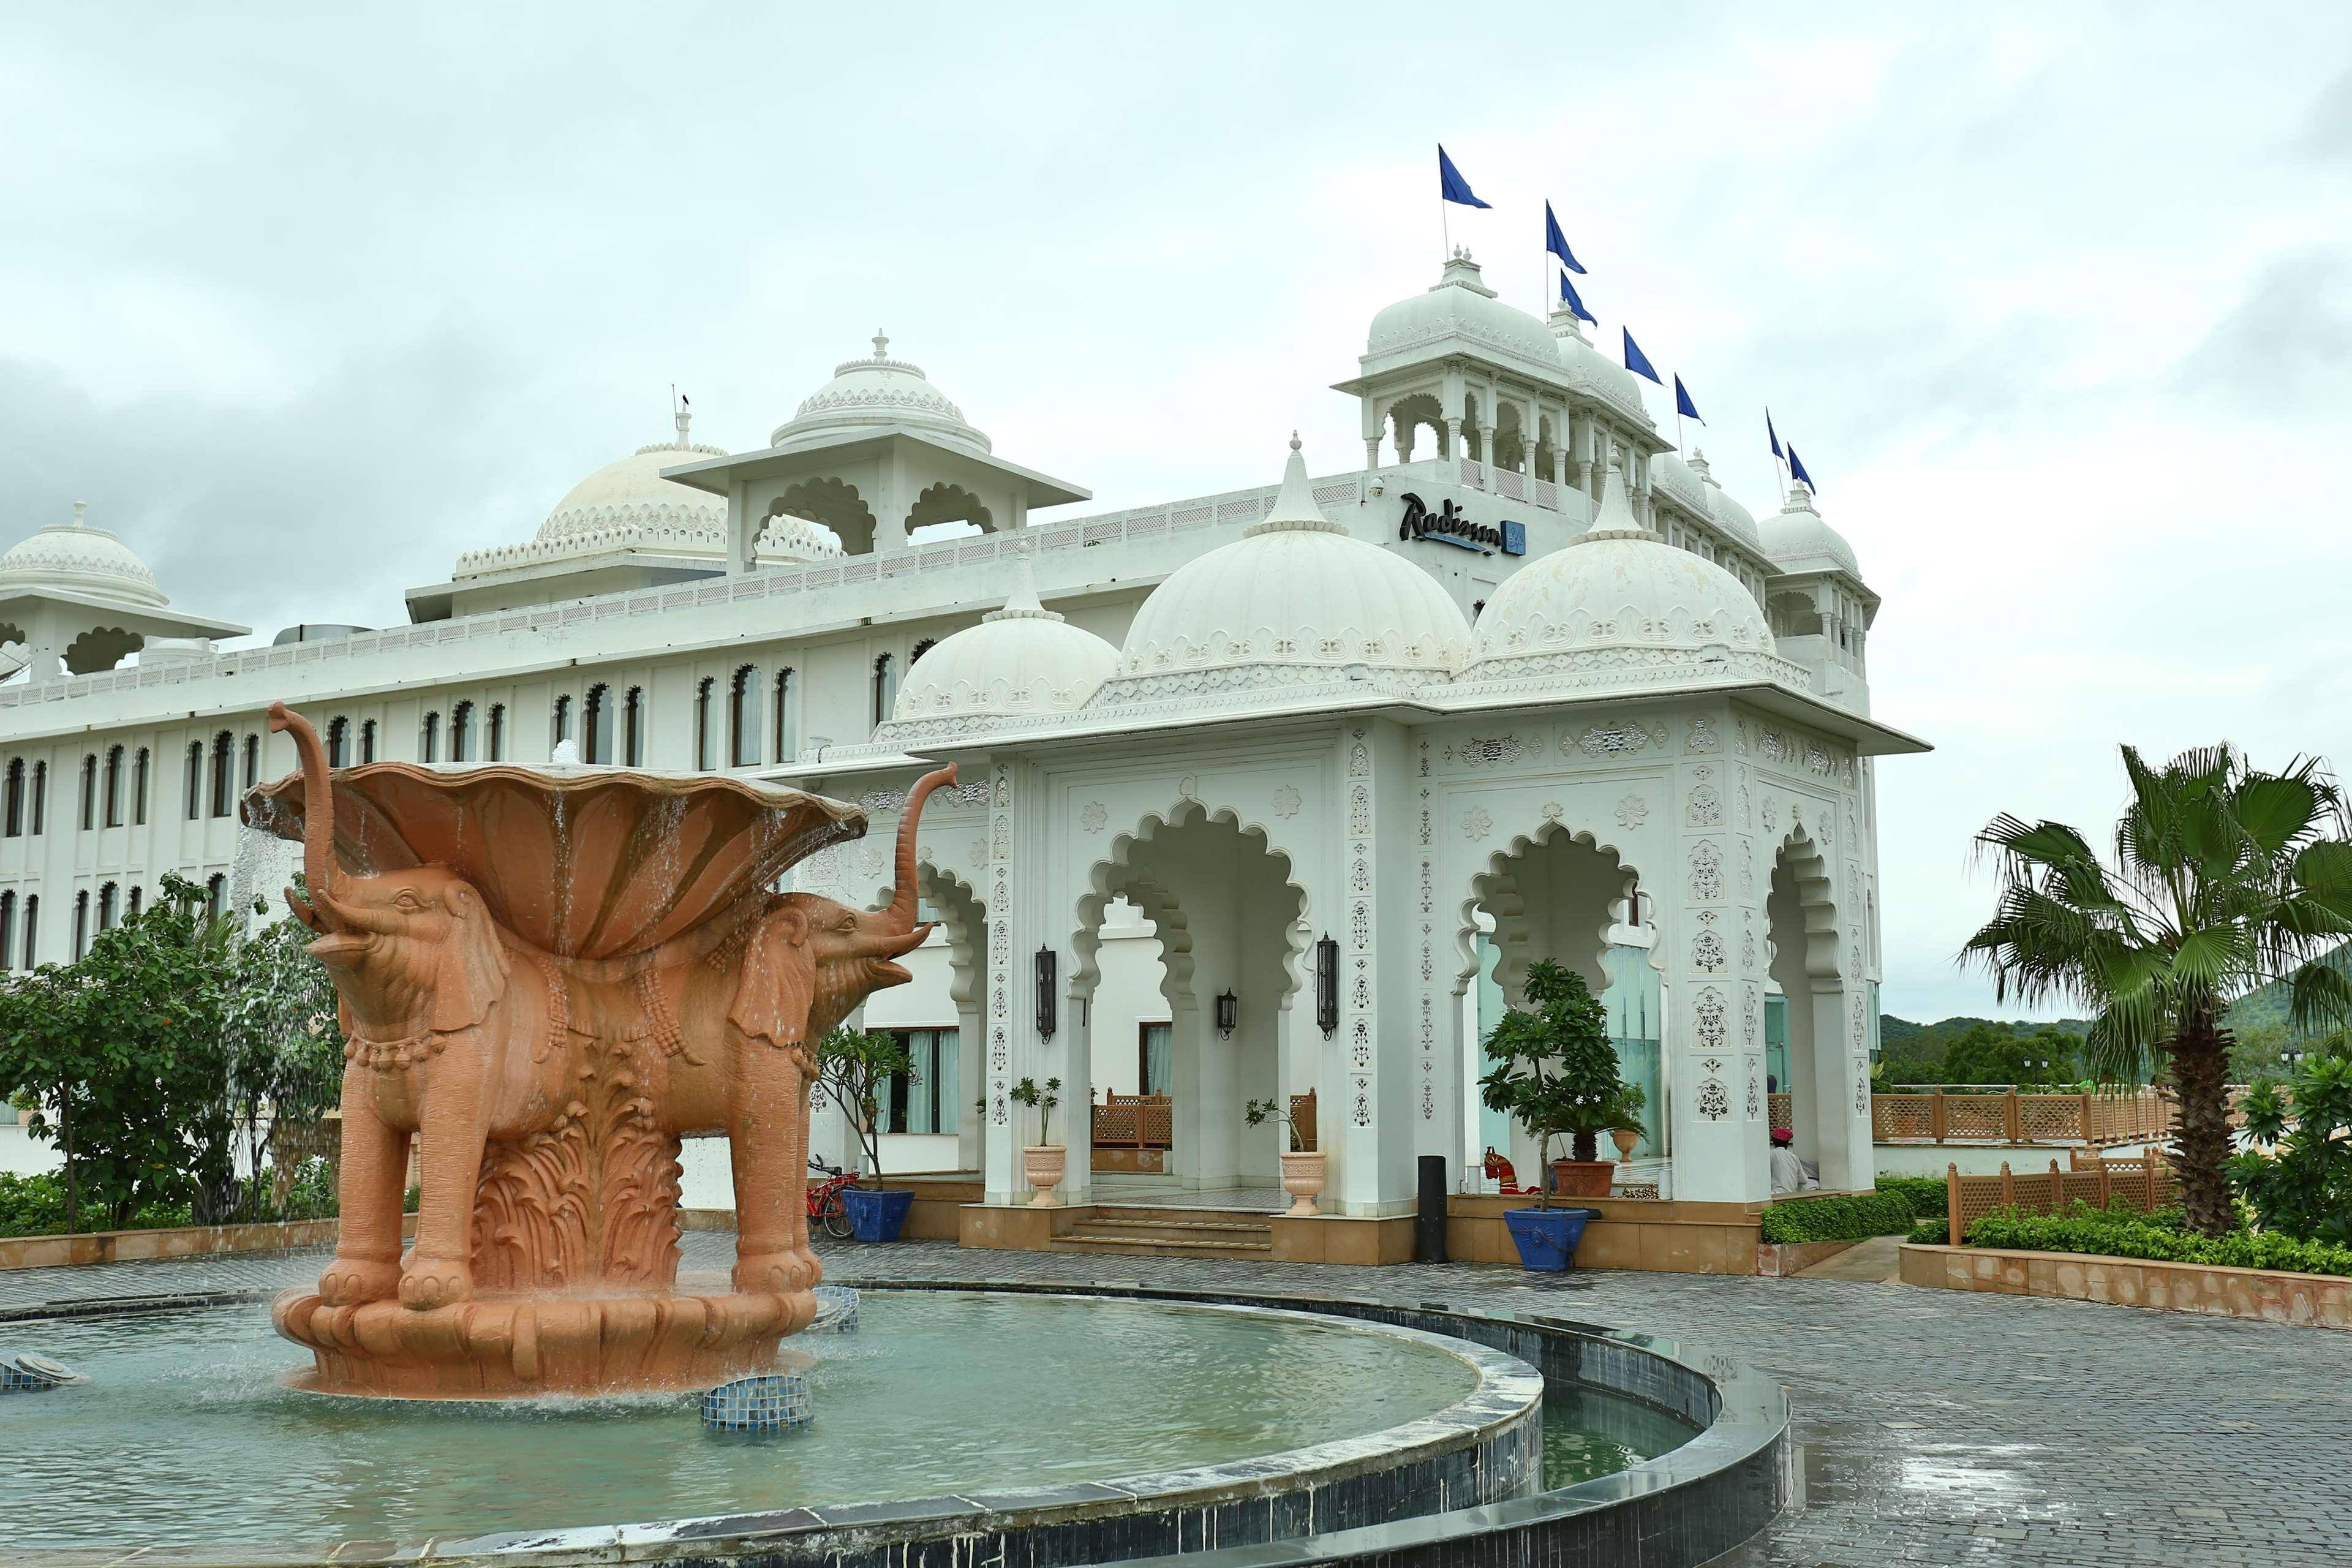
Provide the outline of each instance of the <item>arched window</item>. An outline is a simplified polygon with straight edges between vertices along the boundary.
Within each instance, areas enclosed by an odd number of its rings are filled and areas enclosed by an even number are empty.
[[[95,826],[98,767],[98,760],[94,752],[85,755],[80,773],[79,805],[79,828],[86,831]]]
[[[712,755],[711,710],[715,678],[706,677],[698,683],[694,720],[694,765],[698,770],[708,771],[713,766]]]
[[[43,835],[45,829],[47,770],[46,760],[34,763],[32,773],[29,833],[34,836]]]
[[[872,723],[877,726],[890,718],[895,706],[898,679],[898,668],[894,656],[886,652],[878,657],[874,663],[872,685]]]
[[[473,761],[474,704],[470,701],[461,701],[452,710],[450,721],[450,760],[455,763]]]
[[[558,695],[554,700],[551,720],[551,746],[560,745],[572,737],[572,699],[568,693]]]
[[[249,733],[245,737],[243,752],[242,789],[249,791],[257,784],[259,766],[260,742],[258,734]]]
[[[626,694],[624,702],[624,755],[625,766],[641,767],[645,763],[645,700],[643,688],[632,687]]]
[[[25,765],[22,758],[11,758],[6,765],[5,793],[5,832],[6,837],[16,837],[22,836],[25,776]]]
[[[503,703],[491,705],[488,717],[487,741],[487,758],[493,762],[504,761],[505,756],[506,707]]]
[[[16,931],[16,895],[13,890],[0,891],[0,970],[6,970],[14,967]]]
[[[611,760],[611,726],[609,715],[608,687],[601,683],[590,686],[583,701],[583,760],[592,763],[609,763]]]
[[[185,819],[193,821],[200,819],[202,813],[204,763],[204,749],[202,741],[193,741],[189,743],[186,759],[185,796]]]
[[[908,668],[910,668],[936,645],[936,639],[925,638],[917,642],[909,654]]]
[[[791,762],[797,754],[797,711],[798,697],[793,669],[782,667],[775,673],[772,696],[773,711],[772,727],[774,740],[774,759],[779,763]]]
[[[123,749],[120,744],[110,748],[106,757],[103,785],[103,825],[109,828],[123,826]]]
[[[362,764],[376,762],[378,750],[377,742],[378,724],[372,719],[363,721],[361,730],[359,759]]]
[[[126,906],[126,920],[134,919],[140,914],[142,907],[142,890],[135,884],[129,891]]]
[[[326,735],[326,749],[330,766],[338,768],[347,765],[349,759],[349,719],[344,716],[338,716],[331,720]]]
[[[25,900],[25,926],[22,952],[23,956],[22,967],[29,971],[37,966],[39,899],[37,894],[27,894]]]
[[[132,823],[137,826],[147,825],[151,755],[149,748],[142,747],[136,753],[132,779]]]
[[[232,793],[234,737],[226,730],[215,734],[212,753],[212,780],[210,815],[215,818],[229,816]]]
[[[90,893],[86,889],[77,892],[74,909],[71,952],[73,962],[79,963],[85,953],[89,937],[88,926],[90,910]]]
[[[115,923],[119,892],[118,883],[109,882],[100,888],[98,902],[98,931],[102,931],[111,929]]]
[[[437,710],[426,712],[422,718],[419,733],[419,760],[427,763],[437,762],[440,722],[440,716]]]
[[[730,764],[740,767],[756,764],[760,759],[757,729],[757,675],[753,667],[747,664],[738,668],[732,677],[729,702]]]

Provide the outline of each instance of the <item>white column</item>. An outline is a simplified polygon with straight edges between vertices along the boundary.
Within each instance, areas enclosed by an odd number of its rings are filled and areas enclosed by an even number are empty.
[[[1727,714],[1678,715],[1674,740],[1682,754],[1675,769],[1675,885],[1649,889],[1656,899],[1666,987],[1663,1047],[1673,1067],[1673,1195],[1677,1199],[1746,1203],[1769,1196],[1763,1153],[1767,1111],[1760,1072],[1761,995],[1749,978],[1760,959],[1747,958],[1745,910],[1753,900],[1760,915],[1761,883],[1752,871],[1743,879],[1738,859],[1747,843],[1736,821],[1742,808],[1737,762],[1722,742],[1730,729]],[[1709,719],[1704,729],[1690,725],[1692,716]]]

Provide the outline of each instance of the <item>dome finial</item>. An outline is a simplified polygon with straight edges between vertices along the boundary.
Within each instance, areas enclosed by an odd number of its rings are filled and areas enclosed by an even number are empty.
[[[1279,529],[1309,530],[1343,533],[1347,531],[1328,520],[1317,505],[1303,458],[1302,443],[1294,429],[1281,488],[1271,510],[1262,521],[1244,532],[1250,534]]]
[[[1818,511],[1813,504],[1811,492],[1808,484],[1801,479],[1791,479],[1789,486],[1788,494],[1783,510],[1790,512],[1805,511]]]
[[[886,360],[889,340],[882,330],[877,327],[877,331],[871,340],[875,347],[874,359],[878,362]]]
[[[676,444],[681,450],[691,447],[689,433],[692,416],[689,400],[681,396],[674,412],[674,423],[677,439]]]
[[[1612,460],[1607,468],[1601,500],[1590,531],[1593,533],[1631,531],[1649,532],[1632,509],[1621,465]]]
[[[1034,578],[1034,558],[1036,546],[1033,540],[1016,538],[1008,544],[1016,567],[1014,585],[1004,605],[982,616],[983,623],[1024,618],[1061,621],[1063,616],[1044,608],[1036,592]]]
[[[85,516],[88,506],[87,501],[78,500],[72,503],[73,518],[71,527],[79,528],[86,526]]]

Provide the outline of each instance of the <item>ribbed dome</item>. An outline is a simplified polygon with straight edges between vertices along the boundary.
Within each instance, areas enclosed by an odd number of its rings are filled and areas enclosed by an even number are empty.
[[[1315,501],[1296,436],[1274,511],[1235,541],[1182,565],[1146,599],[1130,626],[1108,700],[1147,695],[1143,684],[1162,677],[1183,676],[1189,690],[1230,690],[1338,678],[1350,666],[1405,676],[1408,683],[1448,672],[1460,662],[1468,631],[1459,608],[1433,578],[1400,555],[1357,539],[1324,517]]]
[[[1373,360],[1457,338],[1545,367],[1558,357],[1543,322],[1502,302],[1481,280],[1481,268],[1464,252],[1447,262],[1439,283],[1423,293],[1384,308],[1373,319],[1368,333],[1366,359]]]
[[[1808,487],[1801,481],[1792,483],[1783,510],[1762,521],[1759,530],[1764,550],[1784,572],[1841,570],[1860,580],[1858,561],[1847,541],[1817,514]]]
[[[960,409],[933,387],[919,366],[887,357],[887,337],[877,331],[875,355],[837,364],[833,379],[800,405],[794,417],[772,432],[771,447],[783,447],[868,426],[898,425],[913,426],[938,438],[961,444],[984,453],[992,449],[988,437],[967,423]]]
[[[1689,468],[1705,485],[1708,507],[1718,526],[1753,548],[1762,551],[1760,535],[1753,514],[1714,480],[1710,468],[1702,452],[1695,448]]]
[[[67,589],[110,598],[132,607],[161,608],[169,603],[152,574],[141,560],[110,531],[89,526],[84,520],[87,502],[75,502],[72,521],[48,525],[0,555],[0,586]]]
[[[1112,673],[1119,653],[1107,639],[1066,623],[1061,615],[1042,608],[1031,582],[1026,554],[1021,558],[1019,584],[1004,606],[936,644],[909,668],[898,695],[890,721],[877,729],[875,741],[885,744],[929,737],[950,721],[1053,713],[1081,708]]]
[[[1748,591],[1727,570],[1642,529],[1628,505],[1621,471],[1613,465],[1608,472],[1602,504],[1593,529],[1523,567],[1499,586],[1478,620],[1465,682],[1498,679],[1527,664],[1598,675],[1581,684],[1637,685],[1706,675],[1709,665],[1763,658],[1780,664],[1763,612]]]
[[[689,443],[689,415],[676,415],[677,437],[674,442],[651,444],[588,475],[566,493],[536,532],[541,542],[554,542],[619,531],[671,530],[677,545],[705,552],[722,550],[725,542],[726,508],[721,498],[660,478],[661,469],[693,460],[698,456],[726,456],[724,448]]]
[[[1645,425],[1653,424],[1633,374],[1604,353],[1582,335],[1581,324],[1564,305],[1553,311],[1549,325],[1556,342],[1555,356],[1572,383],[1636,416]]]

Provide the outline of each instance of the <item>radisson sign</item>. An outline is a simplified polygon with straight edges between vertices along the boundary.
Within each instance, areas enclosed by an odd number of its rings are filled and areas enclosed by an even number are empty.
[[[1475,523],[1460,511],[1451,500],[1442,501],[1438,511],[1432,513],[1419,495],[1405,491],[1402,497],[1404,509],[1398,536],[1403,541],[1429,540],[1489,554],[1525,555],[1525,525],[1507,520],[1495,526]]]

